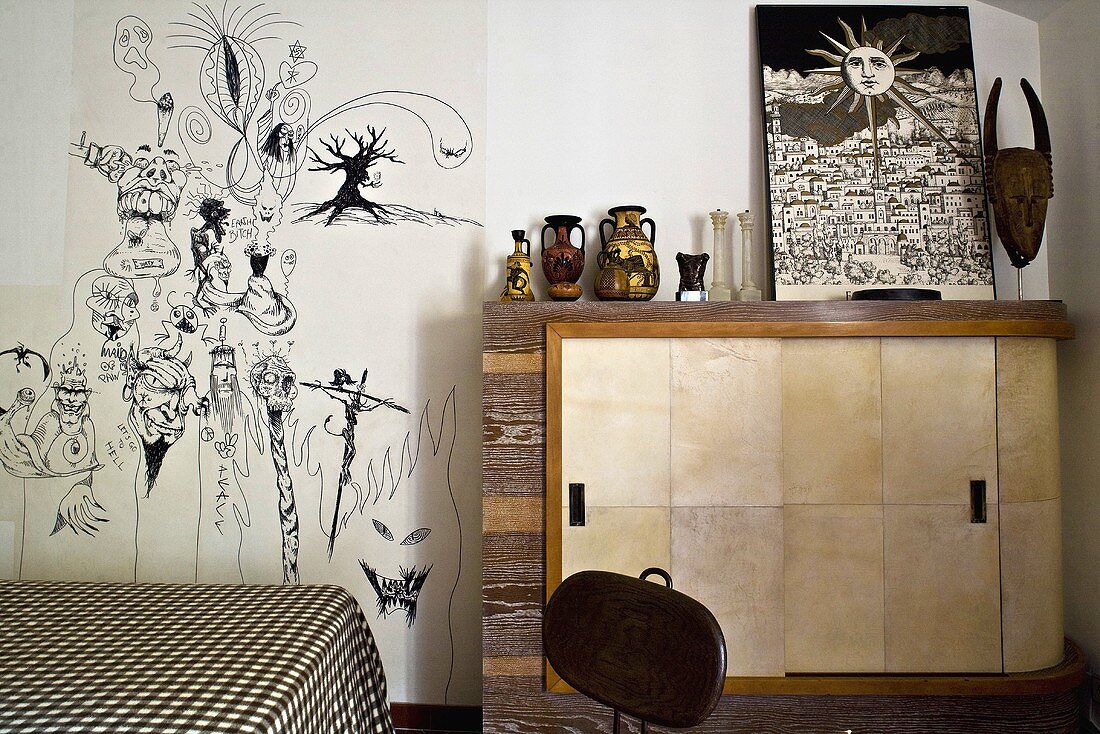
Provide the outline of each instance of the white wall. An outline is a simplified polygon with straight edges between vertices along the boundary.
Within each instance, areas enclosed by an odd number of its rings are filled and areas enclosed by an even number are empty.
[[[71,92],[73,9],[72,0],[32,3],[17,0],[0,0],[0,66],[2,70],[4,104],[0,106],[0,128],[8,133],[0,137],[0,246],[5,265],[0,269],[0,285],[61,283],[65,217],[46,214],[65,212],[68,162],[65,157],[47,153],[68,138]]]
[[[1044,92],[1042,99],[1052,132],[1055,196],[1050,205],[1045,246],[1050,250],[1051,296],[1066,300],[1078,337],[1060,346],[1061,417],[1066,634],[1083,647],[1095,671],[1100,657],[1100,472],[1096,459],[1100,454],[1100,382],[1097,371],[1100,360],[1100,301],[1096,297],[1100,273],[1100,250],[1096,239],[1100,228],[1100,84],[1100,54],[1095,37],[1100,28],[1100,4],[1092,0],[1075,0],[1040,22]]]
[[[488,121],[486,298],[495,298],[503,286],[503,260],[512,248],[509,230],[524,228],[538,253],[537,236],[546,214],[569,213],[583,216],[589,243],[599,249],[598,223],[610,206],[642,203],[658,226],[656,247],[663,271],[658,300],[673,300],[677,282],[674,253],[712,250],[712,229],[707,212],[719,207],[733,213],[748,208],[757,214],[753,276],[758,285],[767,283],[764,253],[767,245],[760,103],[760,76],[755,39],[754,0],[693,0],[671,3],[658,0],[489,0]],[[1040,77],[1037,23],[978,2],[970,2],[978,94],[982,105],[997,74],[1011,80],[1024,76],[1037,85]],[[1030,144],[1030,129],[1023,97],[1003,95],[1000,136],[1005,145]],[[1016,297],[1016,275],[1000,245],[994,245],[997,289],[1001,297]],[[1047,297],[1046,252],[1025,270],[1025,297]],[[592,249],[581,284],[589,301],[596,272]],[[739,230],[733,246],[740,248]]]

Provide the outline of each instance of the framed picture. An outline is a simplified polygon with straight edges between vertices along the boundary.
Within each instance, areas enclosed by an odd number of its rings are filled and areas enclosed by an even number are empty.
[[[874,288],[927,288],[939,290],[945,299],[987,299],[994,298],[989,216],[987,212],[968,9],[964,7],[763,5],[756,8],[763,83],[763,105],[772,267],[777,300],[842,299],[855,290]]]

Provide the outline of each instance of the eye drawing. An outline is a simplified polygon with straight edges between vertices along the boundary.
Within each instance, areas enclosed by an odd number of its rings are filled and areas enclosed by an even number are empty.
[[[376,519],[372,519],[372,522],[377,532],[384,538],[389,541],[393,541],[394,537],[388,527]]]
[[[403,545],[413,545],[418,543],[425,539],[431,531],[429,528],[420,528],[409,534],[400,544]]]

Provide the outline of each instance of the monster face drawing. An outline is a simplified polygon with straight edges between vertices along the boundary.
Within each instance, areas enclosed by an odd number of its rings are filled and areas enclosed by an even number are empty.
[[[406,625],[411,628],[416,618],[418,597],[433,566],[429,564],[418,570],[415,565],[408,568],[398,566],[399,579],[381,575],[363,559],[359,559],[359,563],[368,581],[376,593],[379,617],[388,617],[390,613],[399,610],[404,612]],[[400,543],[404,546],[414,545],[425,539],[431,531],[429,528],[420,528],[408,534]],[[375,530],[386,540],[391,542],[395,540],[389,528],[378,520],[372,520]]]
[[[187,172],[181,168],[176,153],[169,149],[155,151],[148,145],[141,145],[134,157],[122,158],[121,174],[117,180],[118,191],[117,210],[125,231],[123,241],[104,259],[104,269],[111,275],[128,278],[165,277],[175,272],[181,261],[179,250],[169,236],[166,226],[175,215],[182,192],[187,182]]]
[[[151,348],[131,357],[132,369],[123,390],[123,399],[131,402],[128,424],[143,444],[146,471],[145,480],[147,498],[155,484],[163,460],[169,448],[181,438],[185,430],[185,418],[188,411],[201,412],[204,406],[197,395],[194,377],[189,372],[190,355],[186,360],[179,359],[178,352],[182,343],[178,343],[173,350]]]

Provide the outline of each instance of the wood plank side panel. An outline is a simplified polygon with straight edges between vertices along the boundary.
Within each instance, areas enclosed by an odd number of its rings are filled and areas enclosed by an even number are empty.
[[[544,376],[540,373],[485,373],[483,377],[483,491],[485,495],[508,494],[536,494],[541,496],[544,491],[545,409]]]
[[[1058,694],[1019,697],[823,696],[724,696],[709,719],[691,731],[700,734],[789,734],[793,732],[875,732],[881,734],[1068,734],[1077,731],[1077,692],[1069,691]],[[581,696],[566,694],[540,694],[541,678],[485,678],[483,693],[486,734],[525,734],[536,731],[581,734],[611,731],[612,711]],[[658,727],[649,728],[653,733],[676,731]],[[634,721],[629,731],[638,731]]]
[[[508,535],[487,535],[483,537],[483,655],[487,657],[498,656],[542,657],[543,561],[543,536],[531,534],[512,534]]]

